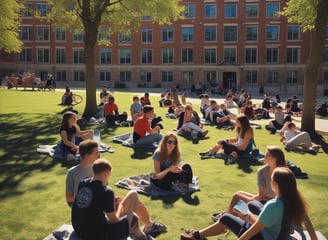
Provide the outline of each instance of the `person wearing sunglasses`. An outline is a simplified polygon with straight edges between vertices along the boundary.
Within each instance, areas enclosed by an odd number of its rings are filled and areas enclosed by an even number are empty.
[[[179,148],[178,139],[176,134],[172,132],[169,132],[165,134],[158,147],[155,151],[152,157],[154,161],[154,173],[152,179],[152,183],[164,190],[173,190],[172,185],[176,183],[183,184],[187,185],[192,182],[193,175],[191,166],[188,164],[183,164],[181,158],[181,153]]]

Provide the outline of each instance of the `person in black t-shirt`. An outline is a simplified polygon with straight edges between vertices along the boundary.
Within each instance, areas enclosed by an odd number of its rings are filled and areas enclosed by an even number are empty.
[[[111,173],[112,167],[110,163],[105,159],[97,159],[93,166],[94,177],[85,179],[80,182],[77,195],[72,208],[72,225],[78,236],[87,240],[119,240],[127,237],[131,231],[137,240],[148,240],[154,239],[148,234],[156,232],[162,232],[166,231],[166,226],[160,223],[152,221],[147,210],[142,202],[138,199],[138,195],[136,191],[132,190],[125,195],[123,199],[116,197],[112,189],[107,184]],[[139,225],[139,220],[145,224],[143,231]]]

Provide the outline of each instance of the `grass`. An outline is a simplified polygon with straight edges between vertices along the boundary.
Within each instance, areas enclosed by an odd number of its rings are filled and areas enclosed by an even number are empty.
[[[0,197],[1,205],[0,212],[1,238],[6,239],[42,239],[61,225],[70,222],[70,210],[65,201],[64,195],[65,189],[65,178],[68,167],[52,159],[46,155],[38,154],[36,150],[37,146],[43,144],[55,144],[59,139],[59,128],[63,107],[58,105],[61,98],[62,92],[47,92],[12,90],[0,90]],[[219,130],[211,126],[205,126],[209,131],[209,138],[194,144],[183,138],[179,138],[183,160],[191,164],[195,175],[199,176],[201,191],[184,197],[153,200],[145,196],[140,196],[150,211],[151,215],[154,219],[167,224],[168,232],[159,236],[158,239],[167,240],[178,239],[182,228],[189,228],[198,229],[206,226],[211,223],[210,215],[214,212],[225,210],[232,195],[236,190],[243,190],[255,193],[257,189],[256,184],[256,172],[260,165],[246,163],[242,165],[225,166],[221,159],[200,160],[198,153],[206,150],[219,139],[234,136],[234,131]],[[325,152],[321,152],[316,156],[286,152],[286,158],[294,163],[311,177],[306,180],[298,180],[298,186],[308,201],[310,209],[310,217],[316,229],[328,237],[328,206],[326,202],[328,195],[327,137],[321,140]],[[111,136],[131,132],[132,128],[109,128],[103,125],[88,125],[87,128],[98,128],[101,132],[102,141],[112,145],[115,150],[114,154],[106,153],[101,155],[112,162],[114,168],[111,177],[110,184],[118,195],[124,195],[127,190],[117,188],[113,184],[121,178],[137,174],[150,172],[153,168],[151,157],[152,152],[144,152],[142,156],[134,154],[133,149],[124,147],[118,144],[112,143]],[[263,128],[255,131],[257,147],[264,151],[267,145],[280,145],[278,135],[271,135]],[[120,92],[115,92],[114,95],[121,111],[129,109],[134,93]],[[164,133],[176,127],[178,121],[163,117]],[[164,116],[167,109],[158,107],[159,96],[151,96],[151,100],[158,115]],[[84,107],[83,103],[73,107],[82,114]],[[236,239],[231,232],[225,239]],[[78,93],[85,97],[84,93]],[[208,239],[218,239],[214,237]]]

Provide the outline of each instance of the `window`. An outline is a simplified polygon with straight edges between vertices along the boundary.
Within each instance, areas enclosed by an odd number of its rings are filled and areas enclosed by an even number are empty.
[[[245,81],[247,85],[257,85],[258,80],[257,79],[257,71],[245,71]]]
[[[37,40],[40,41],[49,41],[49,27],[47,26],[40,26],[38,27],[37,28]]]
[[[287,77],[286,81],[287,85],[293,85],[297,84],[297,71],[295,70],[288,70],[287,73]]]
[[[187,84],[192,83],[194,82],[194,72],[190,71],[187,71],[182,73],[183,79],[183,83],[189,83]]]
[[[292,47],[288,47],[287,50],[287,55],[286,62],[292,64],[296,64],[300,62],[300,48],[296,47],[298,48]]]
[[[175,63],[173,61],[173,48],[166,48],[162,49],[162,63],[165,64],[171,64]]]
[[[256,64],[257,62],[257,48],[246,48],[245,51],[245,63],[248,64]]]
[[[212,87],[215,87],[217,79],[216,75],[216,71],[204,71],[204,74],[206,82],[210,83]]]
[[[266,17],[269,18],[278,18],[279,16],[279,14],[278,14],[280,10],[279,3],[280,2],[272,2],[270,3],[266,3]]]
[[[183,27],[182,30],[182,41],[185,42],[193,42],[194,36],[194,28],[192,27]]]
[[[21,26],[20,37],[21,40],[24,41],[32,41],[33,39],[33,27],[31,26]]]
[[[280,72],[276,71],[272,70],[274,71],[268,71],[267,74],[267,84],[270,85],[278,85],[279,83],[279,73]]]
[[[100,81],[104,81],[108,82],[111,81],[111,72],[105,71],[100,71],[99,75]]]
[[[73,71],[73,81],[80,81],[84,82],[85,80],[85,75],[84,71]]]
[[[56,81],[66,81],[67,80],[66,75],[66,71],[56,71]]]
[[[49,48],[38,48],[36,49],[37,53],[37,63],[42,64],[49,64],[50,62],[50,52]]]
[[[237,41],[237,26],[224,26],[224,41],[226,42],[230,42],[234,41],[233,42]]]
[[[164,83],[172,83],[173,81],[173,72],[171,71],[162,71],[161,74],[161,82]]]
[[[296,40],[300,40],[300,27],[298,26],[288,26],[287,29],[287,40],[295,41]]]
[[[235,64],[236,62],[236,48],[230,48],[226,47],[228,48],[224,48],[224,62],[230,64]]]
[[[246,41],[257,41],[258,39],[258,26],[246,26]]]
[[[32,62],[32,48],[23,48],[21,52],[19,54],[19,61],[22,63],[28,63]]]
[[[122,44],[126,44],[131,43],[131,34],[129,33],[124,33],[120,32],[119,35],[119,43]]]
[[[191,48],[183,48],[182,51],[182,63],[185,64],[192,64],[193,62],[193,49]]]
[[[82,30],[79,32],[77,32],[73,34],[72,38],[73,42],[82,42],[84,39],[84,31]]]
[[[215,18],[216,16],[216,4],[205,4],[205,18]]]
[[[274,48],[266,48],[266,63],[273,64],[277,64],[278,62],[278,48],[276,47],[272,47]]]
[[[225,4],[225,18],[236,18],[237,16],[237,4],[233,3],[229,4]]]
[[[131,72],[129,71],[121,71],[120,74],[120,81],[123,82],[131,82]]]
[[[152,29],[148,28],[144,29],[142,29],[142,42],[145,43],[151,43],[152,41]]]
[[[65,58],[66,60],[65,53],[65,48],[56,48],[55,51],[55,63],[58,64],[64,64],[66,63]]]
[[[266,40],[269,41],[275,41],[279,40],[279,26],[278,26],[268,25],[270,26],[266,26]]]
[[[325,39],[328,40],[328,25],[326,28],[325,35]]]
[[[37,3],[36,6],[36,10],[41,17],[46,17],[47,15],[47,11],[48,11],[47,7],[47,3]]]
[[[112,50],[110,49],[100,49],[100,64],[111,64],[112,62]]]
[[[108,27],[102,26],[101,28],[100,26],[100,30],[99,28],[97,39],[100,43],[101,44],[106,44],[109,40],[110,42],[110,38],[109,31]]]
[[[216,26],[205,26],[204,31],[205,31],[204,38],[205,38],[204,41],[216,41]]]
[[[326,47],[328,46],[324,47],[324,58],[323,62],[326,63],[328,63],[328,47]]]
[[[144,85],[144,86],[149,87],[151,87],[152,83],[152,73],[149,71],[141,71],[140,76],[141,83],[145,84]]]
[[[204,56],[205,59],[204,60],[205,64],[216,64],[217,61],[215,60],[217,59],[216,54],[216,49],[214,48],[207,48],[203,51],[205,51]]]
[[[142,64],[152,64],[152,51],[153,53],[152,49],[143,49],[142,48],[141,53]]]
[[[187,18],[195,18],[196,16],[196,4],[192,3],[188,3],[184,4],[185,9],[184,13],[184,17]]]
[[[61,28],[56,28],[55,31],[55,40],[58,41],[66,41],[66,30]]]
[[[22,17],[31,17],[33,16],[32,3],[30,2],[26,2],[25,5],[25,7],[22,11]]]
[[[85,63],[84,58],[84,49],[73,49],[73,64],[83,64]]]
[[[174,38],[174,33],[173,28],[162,28],[162,42],[173,42]]]
[[[120,56],[119,54],[120,60],[120,64],[131,64],[131,49],[120,49],[119,52]]]
[[[258,4],[246,4],[245,7],[245,17],[248,18],[257,18],[258,16]]]

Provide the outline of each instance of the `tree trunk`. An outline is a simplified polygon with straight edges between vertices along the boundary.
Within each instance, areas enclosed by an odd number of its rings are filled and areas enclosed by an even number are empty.
[[[315,110],[316,98],[317,82],[319,74],[320,66],[323,60],[323,55],[325,38],[325,34],[326,26],[328,22],[328,16],[327,12],[328,6],[328,0],[319,0],[317,7],[317,17],[315,21],[315,26],[313,34],[313,40],[311,44],[310,56],[309,57],[309,62],[305,69],[304,92],[303,114],[301,127],[303,131],[307,131],[312,136],[316,136],[315,127]]]
[[[85,24],[85,37],[84,41],[85,45],[84,49],[85,59],[85,69],[86,91],[86,98],[85,109],[83,114],[83,118],[88,119],[95,116],[98,110],[97,105],[96,87],[95,66],[95,50],[97,42],[98,30],[99,24],[94,23],[90,22],[91,23]]]

